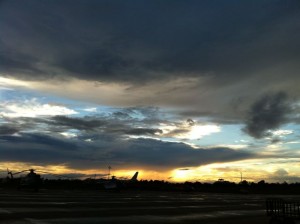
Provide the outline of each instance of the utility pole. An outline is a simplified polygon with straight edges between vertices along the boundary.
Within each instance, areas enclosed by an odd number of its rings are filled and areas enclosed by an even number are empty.
[[[108,166],[109,173],[108,174],[108,179],[110,179],[110,176],[111,166]]]

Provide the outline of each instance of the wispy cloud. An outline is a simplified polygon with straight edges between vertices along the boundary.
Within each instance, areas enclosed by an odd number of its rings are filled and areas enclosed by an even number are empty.
[[[0,115],[6,117],[11,117],[9,118],[16,117],[32,117],[45,116],[66,115],[72,115],[77,114],[77,112],[62,105],[49,104],[45,104],[39,103],[37,99],[35,98],[31,98],[33,99],[22,101],[9,101],[0,103],[0,108],[1,110]]]
[[[167,137],[171,137],[181,139],[195,140],[200,139],[205,136],[220,132],[221,130],[220,126],[212,124],[204,124],[198,123],[190,119],[186,120],[188,121],[182,122],[170,123],[166,124],[162,124],[161,123],[160,128],[162,131],[161,135]]]

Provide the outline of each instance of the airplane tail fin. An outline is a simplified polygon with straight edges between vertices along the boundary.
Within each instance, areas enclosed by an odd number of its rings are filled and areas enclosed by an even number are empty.
[[[136,172],[131,179],[131,181],[136,181],[138,176],[138,173],[140,172]]]

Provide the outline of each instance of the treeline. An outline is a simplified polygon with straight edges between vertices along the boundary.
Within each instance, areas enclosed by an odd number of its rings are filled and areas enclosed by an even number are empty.
[[[251,182],[243,181],[239,183],[220,180],[213,183],[191,182],[177,183],[158,180],[141,180],[140,181],[128,182],[124,183],[120,181],[116,190],[119,191],[132,189],[141,191],[145,190],[150,191],[167,191],[190,192],[225,193],[260,194],[300,194],[300,183],[268,183],[263,180],[256,182]],[[44,179],[41,183],[40,188],[47,189],[81,190],[105,190],[103,184],[96,179],[87,179],[83,180],[75,179]],[[17,188],[18,182],[16,178],[12,181],[5,181],[3,178],[0,182],[0,188]]]
[[[146,190],[152,190],[175,191],[195,192],[226,193],[239,193],[246,194],[250,193],[255,194],[300,194],[300,183],[293,183],[289,184],[285,182],[283,183],[268,183],[263,180],[258,182],[251,182],[243,181],[239,183],[232,182],[226,181],[217,181],[213,183],[190,182],[178,183],[172,183],[164,181],[150,180],[150,181],[146,180],[144,181],[140,181],[137,183],[135,183],[135,187]]]

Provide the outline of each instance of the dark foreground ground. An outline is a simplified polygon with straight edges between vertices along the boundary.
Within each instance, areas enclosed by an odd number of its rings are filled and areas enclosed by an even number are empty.
[[[182,223],[233,224],[237,223],[242,224],[268,224],[268,219],[265,214],[265,196],[259,195],[221,194],[189,193],[149,192],[141,191],[108,192],[100,191],[66,191],[42,190],[37,193],[26,191],[16,191],[0,189],[0,223],[15,224],[27,223],[40,224],[50,224],[57,223],[62,224],[77,223],[83,224],[87,223],[91,224],[98,223],[105,224],[120,223],[141,224],[156,223]]]

